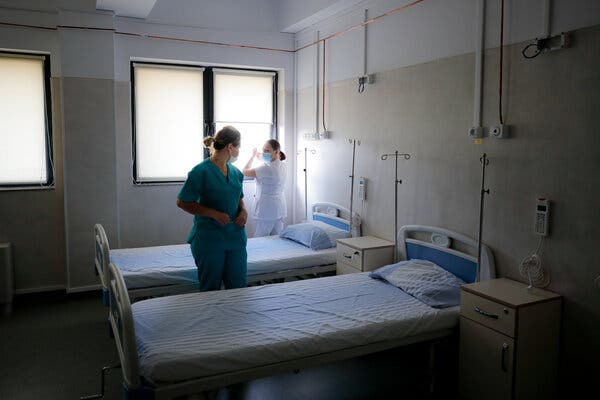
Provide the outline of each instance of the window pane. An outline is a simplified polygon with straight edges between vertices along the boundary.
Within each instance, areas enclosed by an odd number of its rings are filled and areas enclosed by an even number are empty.
[[[265,142],[271,138],[272,124],[236,123],[218,122],[216,126],[217,131],[227,125],[234,126],[241,134],[241,145],[238,160],[233,164],[241,171],[252,155],[252,149],[255,148],[260,152],[262,151],[262,147]]]
[[[203,70],[199,69],[135,65],[136,164],[138,181],[159,181],[184,180],[191,169],[203,159]]]
[[[272,97],[273,85],[273,75],[249,75],[239,71],[239,75],[235,75],[235,72],[227,72],[227,73],[215,72],[214,79],[214,102],[215,122],[222,122],[229,121],[238,122],[273,123],[273,101]]]
[[[2,117],[0,119],[0,184],[42,184],[47,183],[48,177],[47,165],[45,91],[44,84],[44,60],[40,59],[13,57],[0,55],[0,108]]]

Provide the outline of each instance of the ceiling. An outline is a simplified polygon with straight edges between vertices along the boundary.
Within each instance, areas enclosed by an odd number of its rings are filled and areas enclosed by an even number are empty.
[[[63,10],[94,13],[98,10],[112,10],[116,16],[139,18],[151,23],[179,26],[188,26],[219,30],[269,32],[297,32],[319,21],[346,10],[366,0],[201,0],[0,0],[0,8],[22,9],[52,12]]]

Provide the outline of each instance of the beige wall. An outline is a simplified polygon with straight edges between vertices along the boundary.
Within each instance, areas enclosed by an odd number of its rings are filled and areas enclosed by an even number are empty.
[[[309,163],[309,201],[333,201],[349,207],[351,159],[352,147],[347,138],[358,138],[355,176],[366,176],[369,181],[367,201],[362,205],[355,193],[355,210],[363,213],[363,233],[394,240],[393,160],[382,161],[379,155],[397,150],[412,154],[411,160],[399,162],[399,177],[403,182],[399,189],[398,224],[422,224],[439,226],[477,237],[481,169],[479,159],[484,151],[490,159],[486,180],[491,195],[486,196],[483,239],[494,251],[499,275],[523,281],[517,269],[521,259],[534,251],[538,238],[533,232],[534,205],[538,195],[552,199],[551,234],[544,242],[543,265],[553,278],[549,289],[564,295],[562,372],[563,388],[591,379],[600,355],[600,290],[594,287],[593,280],[600,272],[594,251],[600,237],[600,211],[597,198],[600,194],[600,136],[598,130],[600,123],[600,26],[573,32],[571,48],[526,60],[520,54],[523,43],[505,48],[504,77],[504,120],[511,128],[511,138],[504,140],[485,138],[482,145],[473,144],[466,132],[472,126],[474,54],[467,54],[376,74],[376,83],[367,87],[363,95],[357,93],[355,80],[337,81],[327,86],[326,114],[327,128],[332,131],[332,139],[303,143],[301,131],[314,126],[314,87],[299,91],[298,148],[308,145],[318,151]],[[489,126],[498,123],[498,48],[485,53],[483,126]],[[301,209],[304,195],[301,186],[296,195]],[[302,187],[303,177],[299,167],[298,182]]]
[[[13,247],[13,253],[15,288],[20,289],[35,288],[39,290],[63,289],[66,283],[64,215],[63,200],[64,196],[63,173],[63,149],[61,87],[60,78],[51,78],[53,151],[54,155],[55,187],[51,189],[4,191],[0,193],[0,242],[10,242]]]

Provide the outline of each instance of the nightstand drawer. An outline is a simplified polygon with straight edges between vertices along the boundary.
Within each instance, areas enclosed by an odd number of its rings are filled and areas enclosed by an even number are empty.
[[[514,338],[515,330],[515,322],[516,314],[514,309],[462,290],[461,293],[461,299],[460,314],[483,325]]]
[[[339,275],[354,273],[358,273],[362,272],[362,271],[346,263],[340,262],[338,262],[336,268],[336,274]]]
[[[338,264],[343,263],[348,264],[353,267],[361,271],[362,271],[363,261],[363,253],[362,251],[343,244],[338,242],[337,247],[337,260]]]

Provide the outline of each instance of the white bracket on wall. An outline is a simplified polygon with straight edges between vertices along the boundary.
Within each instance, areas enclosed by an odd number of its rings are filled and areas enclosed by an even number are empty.
[[[568,48],[570,44],[569,36],[569,32],[562,32],[560,34],[543,38],[537,38],[527,45],[522,51],[522,55],[526,58],[530,59],[536,57],[543,52],[548,52]]]
[[[363,94],[364,90],[365,84],[373,84],[375,81],[375,74],[368,74],[357,78],[359,79],[358,80],[358,92]]]

